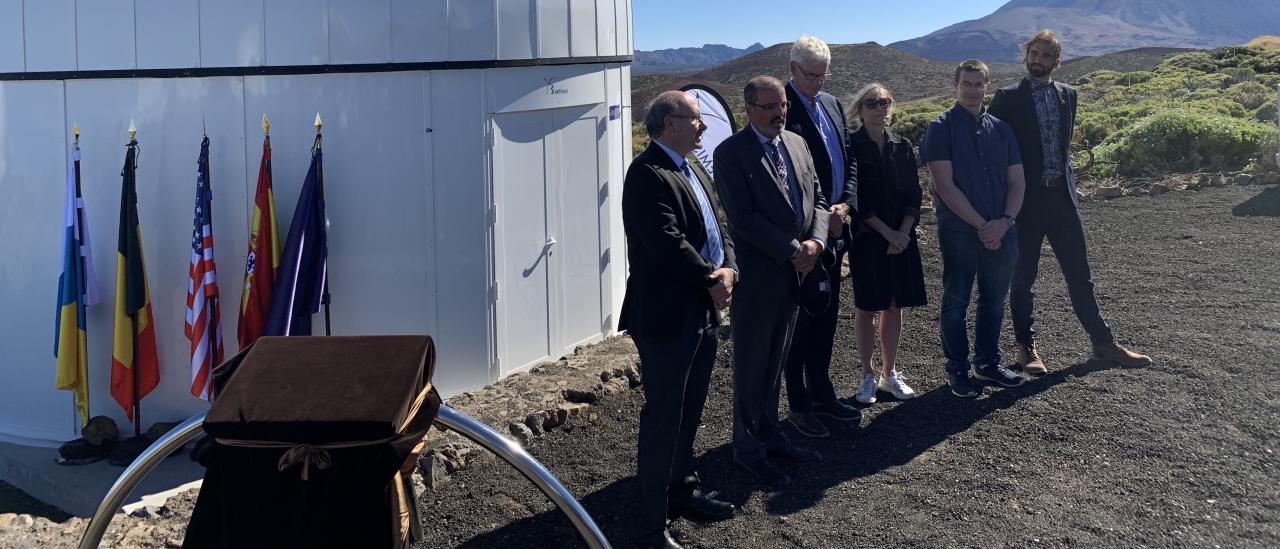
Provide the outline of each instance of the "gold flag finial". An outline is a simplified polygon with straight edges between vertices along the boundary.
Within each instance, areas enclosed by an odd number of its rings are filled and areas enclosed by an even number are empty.
[[[269,131],[270,125],[269,120],[265,112],[262,117],[261,125],[264,135],[269,135]]]
[[[315,128],[317,133],[320,133],[323,125],[321,118],[319,113],[317,112],[315,119],[313,124]]]
[[[74,123],[72,129],[74,137],[75,140],[78,141],[80,133],[80,129],[79,128],[78,123]]]
[[[128,130],[129,135],[131,140],[136,140],[137,129],[135,123],[131,118],[130,124]]]

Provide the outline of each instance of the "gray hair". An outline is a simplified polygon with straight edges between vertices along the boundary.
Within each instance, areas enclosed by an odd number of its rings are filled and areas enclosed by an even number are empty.
[[[829,64],[831,59],[830,49],[826,43],[819,39],[808,35],[801,35],[793,44],[790,51],[790,61],[800,63],[804,63],[812,61],[816,61]]]
[[[644,121],[646,131],[650,138],[659,138],[665,126],[665,118],[675,113],[687,96],[681,91],[673,90],[661,93],[650,102]]]
[[[750,79],[744,88],[744,99],[746,103],[754,104],[757,98],[757,94],[760,89],[773,89],[781,91],[785,90],[782,82],[771,76],[761,75]]]

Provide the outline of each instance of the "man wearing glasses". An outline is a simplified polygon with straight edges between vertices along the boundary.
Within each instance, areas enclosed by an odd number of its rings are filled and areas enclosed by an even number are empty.
[[[797,316],[793,339],[784,364],[790,411],[788,421],[802,435],[817,438],[829,437],[829,432],[817,416],[845,422],[856,422],[861,418],[858,409],[838,401],[829,374],[839,304],[840,270],[848,237],[844,219],[856,209],[856,163],[847,158],[849,135],[843,106],[835,97],[821,90],[827,78],[831,55],[827,44],[817,38],[805,35],[796,40],[791,47],[789,69],[792,78],[786,85],[786,99],[795,107],[788,115],[786,128],[804,139],[810,151],[823,194],[831,205],[828,220],[827,247],[815,269],[826,269],[825,274],[816,271],[805,280],[804,289],[827,293],[826,308],[802,309]]]
[[[943,265],[943,294],[939,321],[948,382],[954,396],[974,399],[982,391],[969,376],[971,363],[976,378],[1008,387],[1019,387],[1025,381],[999,362],[999,342],[1004,304],[1017,255],[1017,231],[1013,223],[1022,205],[1025,184],[1018,143],[1010,126],[984,111],[983,102],[989,82],[989,68],[979,60],[968,60],[957,66],[954,76],[957,104],[928,124],[921,153],[932,175],[938,224],[938,236]],[[972,363],[970,359],[966,315],[975,278],[978,286]]]
[[[1018,362],[1028,374],[1043,375],[1047,369],[1034,344],[1034,285],[1037,275],[1042,243],[1047,237],[1064,275],[1072,308],[1092,342],[1094,359],[1111,361],[1130,368],[1149,365],[1150,358],[1117,344],[1110,328],[1103,318],[1095,293],[1078,206],[1076,187],[1069,150],[1076,115],[1077,93],[1071,86],[1052,80],[1051,75],[1060,65],[1061,43],[1051,30],[1043,30],[1023,45],[1025,66],[1029,75],[1019,83],[997,90],[990,104],[990,113],[1011,125],[1021,148],[1028,183],[1025,204],[1019,218],[1019,258],[1014,270],[1010,295],[1010,311],[1018,353]]]
[[[796,317],[799,280],[813,268],[826,244],[829,212],[808,147],[801,137],[784,129],[789,107],[783,84],[775,78],[758,75],[746,84],[744,94],[749,125],[717,146],[714,155],[714,183],[724,207],[742,276],[734,292],[731,313],[734,355],[734,407],[733,458],[758,483],[771,486],[789,485],[790,478],[772,458],[801,464],[822,461],[819,453],[794,446],[782,430],[778,417],[780,372]]]
[[[687,161],[691,152],[700,146],[705,127],[697,103],[678,90],[660,94],[649,107],[644,124],[652,140],[648,148],[632,162],[625,177],[622,207],[630,270],[619,326],[629,332],[640,354],[645,401],[640,418],[637,465],[638,503],[637,540],[642,547],[679,547],[666,529],[666,518],[686,517],[702,520],[719,520],[734,516],[734,506],[704,494],[692,462],[692,447],[705,402],[716,353],[718,312],[732,302],[737,273],[733,242],[716,213],[718,206],[710,190],[710,179],[701,167]]]

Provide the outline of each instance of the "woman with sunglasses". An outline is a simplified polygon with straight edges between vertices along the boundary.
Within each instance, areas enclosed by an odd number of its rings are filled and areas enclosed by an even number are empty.
[[[877,389],[885,391],[903,401],[917,395],[897,370],[895,362],[901,334],[902,321],[901,308],[926,305],[926,297],[920,256],[915,229],[920,213],[922,190],[918,177],[918,163],[910,140],[889,132],[886,127],[892,119],[893,101],[891,92],[880,83],[873,83],[858,91],[850,119],[857,131],[850,136],[850,155],[857,162],[858,216],[849,256],[855,301],[855,329],[863,377],[855,399],[867,404],[876,402]],[[874,322],[877,313],[880,317],[879,332],[882,375],[878,376],[872,366],[876,337]]]

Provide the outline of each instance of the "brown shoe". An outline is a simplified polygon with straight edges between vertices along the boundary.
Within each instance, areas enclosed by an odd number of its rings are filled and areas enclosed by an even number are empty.
[[[1037,351],[1033,344],[1024,345],[1020,343],[1018,344],[1017,363],[1023,370],[1026,374],[1037,376],[1043,375],[1047,372],[1047,368],[1043,360]]]
[[[1108,345],[1094,346],[1093,351],[1093,359],[1113,362],[1123,367],[1143,367],[1151,364],[1151,357],[1131,351],[1117,343],[1113,343]]]

